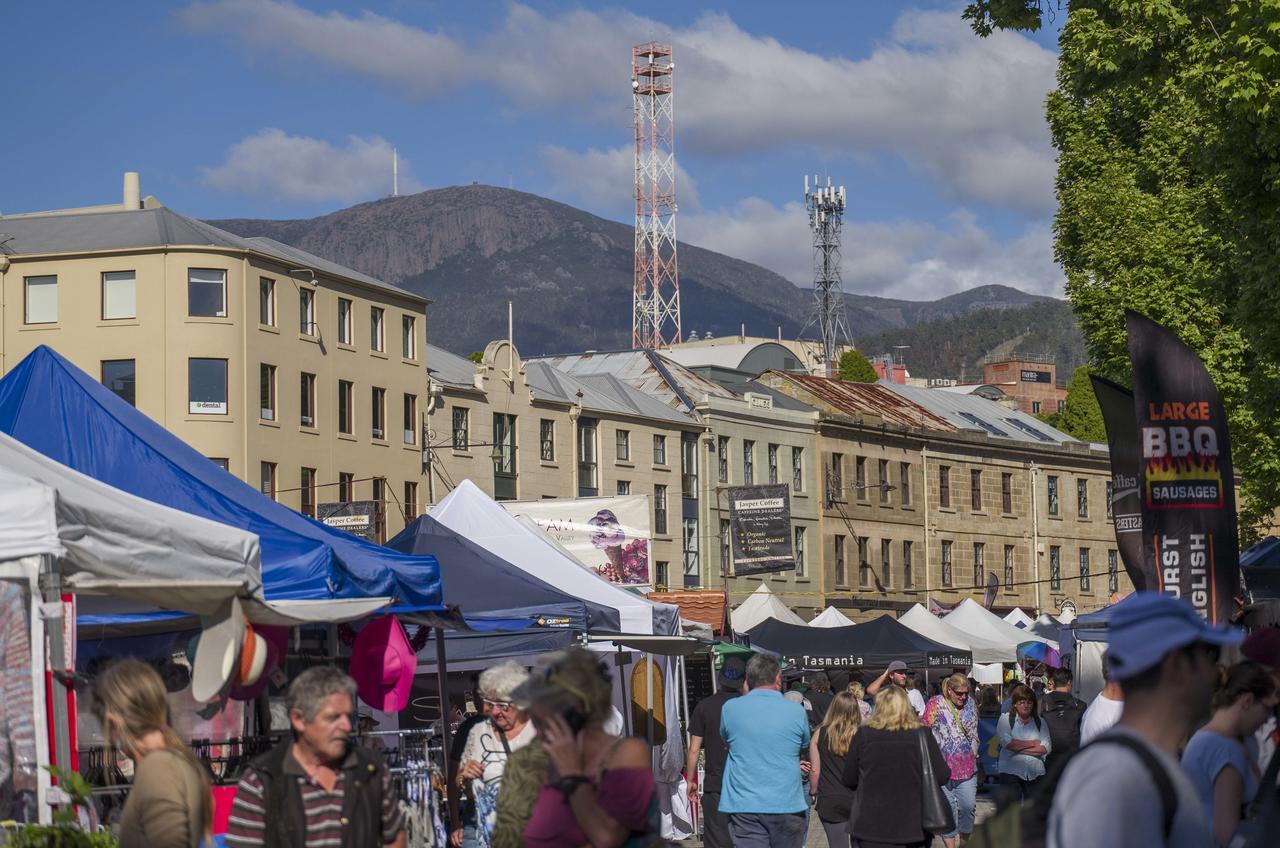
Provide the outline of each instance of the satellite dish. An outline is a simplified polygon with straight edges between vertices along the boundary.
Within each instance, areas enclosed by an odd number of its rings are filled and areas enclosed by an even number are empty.
[[[983,604],[984,608],[990,610],[994,603],[996,598],[999,586],[999,581],[994,573],[987,571],[986,587],[984,594]]]

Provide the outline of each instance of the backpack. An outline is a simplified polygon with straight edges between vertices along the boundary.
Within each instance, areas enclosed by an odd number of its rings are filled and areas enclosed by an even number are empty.
[[[1070,761],[1082,751],[1095,745],[1119,745],[1135,753],[1148,772],[1159,793],[1163,817],[1163,832],[1166,843],[1171,832],[1178,804],[1177,795],[1170,776],[1156,757],[1140,742],[1126,735],[1104,736],[1073,752],[1054,766],[1044,777],[1037,781],[1027,800],[1021,803],[1012,803],[999,810],[976,828],[968,845],[973,848],[1043,848],[1047,843],[1049,815],[1060,779]]]
[[[1049,726],[1052,753],[1061,755],[1076,750],[1080,745],[1080,735],[1082,718],[1087,706],[1084,702],[1068,693],[1058,692],[1050,692],[1042,697],[1039,711]]]

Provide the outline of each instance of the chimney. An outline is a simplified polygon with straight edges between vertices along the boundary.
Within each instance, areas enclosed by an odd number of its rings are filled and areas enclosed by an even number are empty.
[[[123,182],[123,197],[122,206],[126,209],[133,210],[141,208],[140,184],[139,173],[130,171],[124,173]]]

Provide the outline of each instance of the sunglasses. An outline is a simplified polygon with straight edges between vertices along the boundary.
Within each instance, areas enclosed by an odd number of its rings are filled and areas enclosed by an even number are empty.
[[[950,690],[952,695],[968,697],[970,694],[970,690]]]
[[[513,704],[509,701],[496,701],[488,699],[482,699],[482,702],[491,709],[498,710],[507,710],[512,708]]]

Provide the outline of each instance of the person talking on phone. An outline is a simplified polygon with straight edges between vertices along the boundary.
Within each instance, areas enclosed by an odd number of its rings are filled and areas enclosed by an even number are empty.
[[[544,776],[522,835],[527,848],[633,848],[661,844],[660,815],[654,784],[651,752],[648,744],[638,738],[612,736],[603,728],[610,715],[612,680],[609,670],[591,653],[578,647],[545,656],[530,674],[529,680],[513,693],[514,701],[528,710],[547,759]]]

